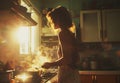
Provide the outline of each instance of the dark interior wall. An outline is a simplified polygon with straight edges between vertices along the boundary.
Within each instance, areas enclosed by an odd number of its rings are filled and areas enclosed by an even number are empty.
[[[115,7],[119,7],[120,1],[120,0],[33,0],[35,1],[31,0],[32,2],[36,4],[37,5],[35,6],[40,5],[39,7],[44,8],[51,7],[55,7],[59,5],[62,5],[68,7],[74,11],[76,12],[77,11],[81,9],[97,8],[102,8]]]
[[[53,8],[59,5],[65,6],[66,7],[70,9],[76,14],[78,14],[81,9],[93,9],[108,8],[120,8],[120,0],[31,0],[39,10],[45,8]]]
[[[64,6],[68,8],[72,11],[73,11],[74,15],[79,15],[79,11],[82,9],[93,9],[108,8],[120,8],[120,4],[119,6],[120,2],[120,0],[31,0],[32,3],[40,10],[46,8],[53,8],[59,5],[60,5]]]
[[[48,1],[44,1],[43,5],[44,3],[44,7],[49,8],[49,7],[53,8],[59,5],[60,5],[64,6],[68,8],[69,6],[69,0],[46,0]],[[46,3],[47,3],[47,4],[46,5]]]
[[[31,0],[31,1],[40,11],[46,8],[53,8],[58,6],[59,5],[65,6],[65,7],[69,8],[69,2],[70,4],[69,0]]]
[[[100,9],[113,8],[120,8],[120,0],[71,0],[69,4],[70,4],[70,9],[75,13],[73,14],[75,18],[73,19],[76,19],[78,22],[79,18],[80,10],[84,10],[89,9],[87,10],[92,9]]]
[[[120,0],[71,0],[69,4],[70,4],[70,8],[73,12],[74,10],[75,15],[79,15],[80,10],[87,9],[95,9],[108,8],[120,8]]]
[[[106,8],[120,8],[120,4],[119,6],[120,2],[120,0],[31,0],[36,7],[41,11],[46,8],[53,8],[59,5],[61,5],[67,7],[69,9],[70,9],[71,12],[73,16],[73,19],[76,25],[77,23],[77,26],[79,22],[79,18],[80,10],[87,9],[99,9],[103,8],[101,9]]]

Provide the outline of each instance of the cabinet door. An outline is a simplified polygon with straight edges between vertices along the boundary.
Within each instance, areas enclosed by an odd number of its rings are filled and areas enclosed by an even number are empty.
[[[81,38],[82,42],[96,42],[101,41],[101,34],[100,36],[101,28],[101,23],[100,19],[101,19],[100,15],[100,11],[98,10],[85,10],[87,11],[84,10],[80,12],[80,22],[81,34]]]
[[[96,78],[96,83],[117,83],[117,76],[115,75],[97,75]]]
[[[90,75],[80,75],[80,83],[93,83],[94,76]]]
[[[102,20],[104,32],[105,34],[104,35],[105,39],[107,39],[109,41],[120,41],[120,36],[119,38],[120,30],[120,9],[112,9],[114,10],[110,9],[112,10],[102,10],[102,16],[103,20]]]

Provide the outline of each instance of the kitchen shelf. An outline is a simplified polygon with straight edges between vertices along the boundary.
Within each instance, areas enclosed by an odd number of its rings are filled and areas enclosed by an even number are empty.
[[[50,47],[53,46],[59,45],[58,44],[58,36],[42,36],[41,39],[41,43],[44,44],[45,44]]]

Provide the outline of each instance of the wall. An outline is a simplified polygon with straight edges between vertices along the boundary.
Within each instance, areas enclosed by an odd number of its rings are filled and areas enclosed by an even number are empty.
[[[83,10],[99,9],[114,8],[120,8],[120,0],[34,0],[36,1],[30,0],[36,5],[34,6],[38,6],[37,7],[42,13],[42,9],[43,10],[47,8],[53,8],[59,5],[62,5],[68,8],[72,14],[73,18],[73,20],[77,28],[76,27],[77,31],[77,36],[78,40],[82,39],[80,37],[80,11]],[[44,16],[42,16],[43,18],[44,20]],[[45,23],[47,22],[42,22]]]
[[[80,58],[79,67],[81,69],[89,70],[93,69],[102,70],[119,70],[120,68],[120,43],[116,42],[112,43],[108,42],[109,43],[105,42],[107,43],[83,43],[79,45],[79,54]],[[94,66],[95,66],[95,68],[91,68]]]
[[[78,20],[79,20],[79,13],[81,9],[93,9],[108,8],[120,8],[120,1],[118,0],[34,0],[36,1],[31,0],[40,11],[45,8],[53,8],[59,5],[62,5],[68,8],[72,11],[73,15],[75,18],[73,19]]]

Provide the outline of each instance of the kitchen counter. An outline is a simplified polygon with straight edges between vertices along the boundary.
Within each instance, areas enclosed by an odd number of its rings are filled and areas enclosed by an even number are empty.
[[[120,75],[120,70],[110,70],[112,71],[108,70],[109,71],[105,70],[82,70],[78,72],[83,75],[87,75],[90,74],[88,75],[92,74],[93,76],[93,74],[98,75]]]

